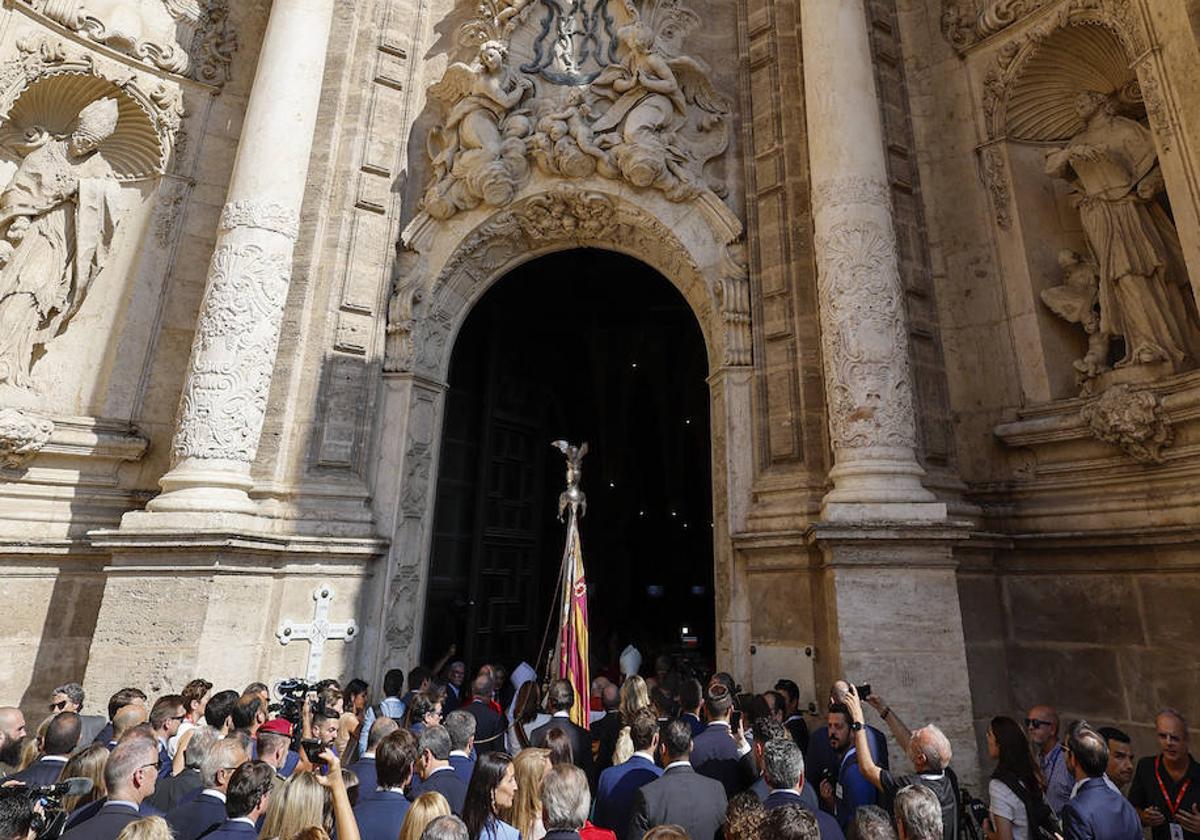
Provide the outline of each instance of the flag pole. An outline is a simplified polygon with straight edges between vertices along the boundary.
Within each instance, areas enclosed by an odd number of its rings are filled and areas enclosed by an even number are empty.
[[[589,701],[590,697],[587,589],[578,520],[586,514],[586,497],[580,488],[582,460],[589,450],[586,442],[577,447],[559,439],[551,444],[563,453],[567,461],[566,488],[558,500],[559,519],[566,522],[567,528],[562,567],[561,610],[556,649],[558,656],[557,678],[570,681],[575,691],[576,701],[571,710],[571,720],[583,729],[589,728]]]

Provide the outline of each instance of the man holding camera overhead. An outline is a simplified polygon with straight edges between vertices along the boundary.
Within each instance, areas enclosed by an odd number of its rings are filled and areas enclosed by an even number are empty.
[[[958,813],[956,787],[949,765],[952,757],[951,745],[942,731],[932,723],[912,732],[880,698],[869,695],[868,700],[880,711],[897,741],[907,754],[915,770],[913,774],[893,774],[888,770],[879,768],[872,759],[868,748],[862,703],[855,688],[851,686],[845,701],[851,720],[850,724],[857,749],[855,757],[862,776],[884,795],[888,804],[901,789],[911,785],[918,785],[929,789],[935,794],[942,810],[943,840],[957,840]]]

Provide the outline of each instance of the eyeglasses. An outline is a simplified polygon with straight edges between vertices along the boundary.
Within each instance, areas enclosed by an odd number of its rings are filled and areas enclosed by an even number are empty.
[[[153,767],[157,771],[161,769],[162,764],[161,759],[156,759],[156,761],[152,763],[142,764],[138,769],[143,769],[147,767]]]
[[[186,718],[186,714],[180,714],[182,715],[173,716],[168,719],[172,720],[181,722]]]
[[[1026,728],[1035,729],[1042,727],[1049,727],[1053,725],[1052,722],[1042,720],[1034,718],[1027,718],[1025,721]]]
[[[66,700],[48,704],[49,711],[53,712],[57,712],[63,710],[69,701]]]
[[[1157,737],[1161,740],[1171,743],[1181,743],[1183,739],[1181,736],[1170,733],[1162,732],[1158,732]]]

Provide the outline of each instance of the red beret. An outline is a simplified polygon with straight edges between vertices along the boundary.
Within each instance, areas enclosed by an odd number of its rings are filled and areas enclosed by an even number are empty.
[[[290,738],[292,734],[292,725],[286,720],[282,718],[275,718],[268,721],[260,727],[258,731],[272,733],[282,735]]]

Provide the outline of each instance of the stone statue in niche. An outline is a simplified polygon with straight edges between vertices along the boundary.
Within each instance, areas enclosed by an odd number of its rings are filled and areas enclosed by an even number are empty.
[[[1066,147],[1046,153],[1046,174],[1070,182],[1097,276],[1098,323],[1094,331],[1107,343],[1109,336],[1124,339],[1124,356],[1113,367],[1133,369],[1151,379],[1194,365],[1200,358],[1200,320],[1189,284],[1177,232],[1165,210],[1154,199],[1166,189],[1150,130],[1139,123],[1117,114],[1115,100],[1104,94],[1088,90],[1077,95],[1074,106],[1085,127],[1071,138]],[[1084,368],[1105,368],[1085,356]]]
[[[82,108],[71,133],[61,137],[39,128],[29,129],[15,152],[23,157],[10,183],[0,196],[0,381],[28,388],[35,347],[60,333],[75,314],[106,260],[115,229],[114,179],[98,148],[118,129],[118,101],[113,98],[101,98]]]
[[[1081,386],[1110,369],[1107,363],[1111,337],[1102,331],[1099,304],[1099,281],[1096,266],[1073,250],[1065,249],[1059,252],[1058,261],[1063,273],[1062,285],[1043,290],[1041,296],[1044,303],[1058,316],[1071,323],[1079,324],[1085,331],[1088,337],[1088,350],[1084,357],[1073,363]]]
[[[442,80],[430,89],[430,94],[450,107],[444,126],[430,133],[429,150],[433,164],[434,179],[425,195],[425,208],[434,218],[446,219],[461,210],[477,207],[481,202],[499,207],[510,201],[528,174],[525,139],[533,128],[529,115],[518,107],[533,92],[533,82],[507,67],[507,47],[499,41],[489,40],[480,45],[477,61],[470,65],[460,62],[451,64]]]

